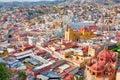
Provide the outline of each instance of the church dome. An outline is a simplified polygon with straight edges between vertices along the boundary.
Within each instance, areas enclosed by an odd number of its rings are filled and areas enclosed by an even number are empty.
[[[85,32],[89,31],[87,27],[86,26],[82,26],[80,30],[81,31],[87,31]]]
[[[97,57],[101,60],[103,61],[104,60],[108,62],[110,62],[110,61],[112,57],[111,53],[109,52],[107,47],[103,47],[105,48],[100,52],[99,53]]]
[[[92,70],[99,71],[104,69],[100,66],[98,65],[100,64],[96,63],[92,65],[91,68]]]

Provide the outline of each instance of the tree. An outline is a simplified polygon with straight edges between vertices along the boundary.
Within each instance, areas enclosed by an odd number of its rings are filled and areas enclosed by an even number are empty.
[[[120,53],[118,53],[118,57],[120,60]]]
[[[8,68],[6,68],[4,63],[0,63],[0,80],[8,80],[9,79],[9,75],[7,69]]]
[[[84,77],[81,77],[75,76],[75,80],[84,80]]]
[[[18,80],[26,80],[27,78],[27,74],[26,76],[25,72],[22,71],[18,73]]]
[[[105,16],[105,17],[109,17],[109,15],[106,11]]]
[[[117,45],[118,48],[120,48],[120,42],[118,42]]]

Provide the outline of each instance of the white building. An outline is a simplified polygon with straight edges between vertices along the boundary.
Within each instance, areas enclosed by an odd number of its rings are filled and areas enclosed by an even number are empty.
[[[116,80],[120,80],[120,71],[116,73]]]
[[[33,45],[33,37],[27,37],[28,39],[28,43],[31,45]]]

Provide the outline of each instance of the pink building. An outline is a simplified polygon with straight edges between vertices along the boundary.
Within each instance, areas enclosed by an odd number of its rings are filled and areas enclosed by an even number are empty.
[[[100,52],[98,53],[97,57],[91,60],[86,66],[87,70],[90,74],[92,76],[94,76],[94,79],[92,79],[93,80],[95,79],[96,80],[104,80],[105,79],[110,80],[114,80],[115,76],[116,68],[118,60],[117,55],[118,54],[112,51],[109,51],[107,47],[103,47],[105,48]],[[88,79],[90,80],[92,80],[90,79]]]
[[[120,41],[120,32],[116,32],[116,40],[119,41]]]

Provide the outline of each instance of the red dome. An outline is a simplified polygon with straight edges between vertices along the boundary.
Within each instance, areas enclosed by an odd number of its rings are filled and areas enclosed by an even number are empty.
[[[96,63],[92,65],[91,68],[92,69],[98,71],[104,69],[100,66],[98,65],[100,64]]]
[[[108,52],[112,55],[110,56],[115,56],[116,55],[115,52],[114,52],[111,50]]]
[[[100,51],[97,57],[102,60],[102,59],[108,62],[111,60],[112,56],[110,52],[109,52],[107,47],[105,47],[103,51],[102,49],[101,53]]]
[[[104,67],[106,63],[105,61],[98,61],[99,66]]]
[[[95,63],[90,67],[92,70],[99,71],[105,71],[105,70],[109,72],[111,72],[113,69],[111,64],[113,64],[111,62],[115,55],[116,58],[114,51],[113,53],[113,51],[109,51],[107,47],[105,47],[103,48],[105,49],[100,52],[99,53],[96,59],[96,63]],[[109,66],[109,64],[110,64],[110,65]]]
[[[80,30],[81,31],[87,31],[85,32],[89,31],[87,27],[86,26],[82,26]]]

